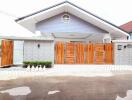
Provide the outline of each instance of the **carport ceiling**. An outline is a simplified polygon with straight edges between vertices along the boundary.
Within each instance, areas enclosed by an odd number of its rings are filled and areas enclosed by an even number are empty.
[[[90,35],[92,34],[80,33],[53,33],[53,36],[56,38],[85,38],[89,36]]]
[[[75,39],[84,39],[88,38],[86,39],[90,38],[94,38],[95,36],[99,36],[103,37],[104,35],[104,33],[99,35],[100,34],[94,33],[95,34],[91,33],[73,33],[67,32],[69,33],[65,32],[67,33],[52,33],[52,35],[56,38],[62,38]]]

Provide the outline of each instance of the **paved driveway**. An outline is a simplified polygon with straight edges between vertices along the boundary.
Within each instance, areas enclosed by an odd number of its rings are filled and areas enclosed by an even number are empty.
[[[123,74],[117,73],[112,73],[114,74],[113,76],[105,77],[101,76],[97,77],[87,77],[71,76],[65,77],[67,76],[60,76],[62,77],[56,76],[57,77],[50,76],[44,77],[46,76],[38,76],[22,78],[9,80],[3,81],[1,79],[0,84],[0,100],[132,100],[132,92],[131,94],[132,86],[132,74],[130,73]]]

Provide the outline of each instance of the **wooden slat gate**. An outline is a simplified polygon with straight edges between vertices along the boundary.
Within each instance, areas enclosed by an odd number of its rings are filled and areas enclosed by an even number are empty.
[[[68,64],[74,64],[75,63],[74,54],[74,43],[70,42],[67,42],[66,45],[65,58],[65,63]]]
[[[58,64],[63,64],[64,62],[64,46],[63,42],[56,42],[55,47],[55,63]]]
[[[79,42],[74,42],[76,43],[70,42],[63,43],[61,42],[57,42],[55,46],[55,63],[58,64],[85,64],[85,63],[88,64],[112,64],[113,62],[113,50],[112,43],[105,43],[107,44],[99,43],[95,43],[97,44],[90,43],[86,44]]]
[[[106,45],[105,43],[105,63],[108,64],[112,64],[113,62],[113,54],[112,50],[113,52],[113,47],[111,43],[107,43]]]
[[[13,41],[11,40],[2,40],[2,45],[1,43],[2,47],[1,50],[2,48],[1,55],[1,66],[8,65],[14,64],[13,63]]]
[[[94,62],[94,47],[93,43],[89,43],[87,44],[86,45],[86,64],[93,64]]]
[[[104,44],[95,44],[95,63],[97,64],[101,64],[105,63],[104,60]]]
[[[76,62],[74,63],[79,64],[84,64],[84,44],[79,42],[77,42],[75,47],[76,51],[75,49],[76,55]]]

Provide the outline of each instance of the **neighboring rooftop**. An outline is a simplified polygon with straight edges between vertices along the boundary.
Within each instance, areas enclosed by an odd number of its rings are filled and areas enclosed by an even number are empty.
[[[132,21],[130,21],[120,26],[120,28],[129,33],[131,33],[132,31]]]

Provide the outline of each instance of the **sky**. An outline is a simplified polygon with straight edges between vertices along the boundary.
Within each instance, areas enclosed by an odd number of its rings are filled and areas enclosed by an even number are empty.
[[[69,1],[88,11],[89,11],[98,16],[118,26],[119,26],[127,22],[132,20],[132,0],[67,0]],[[16,19],[23,16],[30,14],[34,12],[48,7],[61,2],[65,0],[0,0],[0,13],[2,13],[7,15],[13,19]]]

